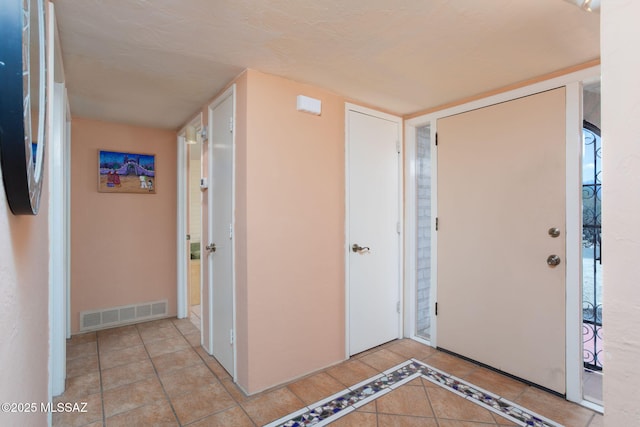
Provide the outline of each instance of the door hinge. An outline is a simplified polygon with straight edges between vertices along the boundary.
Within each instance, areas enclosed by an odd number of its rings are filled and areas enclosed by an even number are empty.
[[[398,221],[397,223],[396,230],[399,235],[401,232],[401,223]]]
[[[234,121],[233,117],[230,117],[229,124],[229,132],[233,132],[234,126]]]
[[[396,309],[397,313],[400,313],[400,301],[398,301],[396,305]]]
[[[234,343],[234,332],[232,328],[230,331],[230,344],[233,345]]]
[[[186,238],[187,241],[191,240],[191,237],[189,233],[188,235],[187,233]]]
[[[400,142],[398,139],[396,142],[396,149],[397,153],[400,153],[401,151],[401,147]]]
[[[438,231],[439,227],[439,220],[437,216],[435,219],[435,230]]]
[[[435,146],[438,146],[438,134],[436,131],[435,138]]]
[[[438,313],[438,304],[436,301],[435,306],[435,314],[437,317]]]
[[[229,224],[229,239],[233,239],[233,224]]]

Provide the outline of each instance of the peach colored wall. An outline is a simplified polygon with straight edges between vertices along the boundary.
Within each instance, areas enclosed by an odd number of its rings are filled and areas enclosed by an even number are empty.
[[[48,183],[45,177],[39,214],[35,216],[14,216],[10,211],[6,200],[4,186],[0,178],[0,284],[1,288],[0,299],[0,402],[48,402],[48,343],[49,339],[48,316],[49,264],[48,199]],[[0,416],[0,426],[42,426],[47,424],[47,413],[23,414],[6,413],[2,412]],[[47,176],[45,161],[45,171],[43,177]]]
[[[251,394],[343,360],[345,355],[344,282],[344,98],[317,88],[252,70],[246,70],[229,85],[236,83],[236,199],[235,222],[236,324],[236,368],[238,385]],[[296,111],[296,96],[302,94],[322,99],[323,114],[318,117]],[[207,232],[207,196],[205,192],[204,199],[203,233]],[[208,103],[202,109],[205,125],[208,120]],[[202,293],[205,301],[208,293],[205,286]],[[209,174],[205,159],[204,176]],[[203,327],[205,338],[208,331],[206,323]],[[208,314],[203,304],[203,319]],[[204,273],[208,278],[208,270],[205,262]]]
[[[176,190],[176,132],[146,128],[74,117],[72,122],[71,147],[71,332],[79,332],[79,312],[166,299],[169,303],[169,316],[176,313]],[[97,188],[98,149],[156,154],[157,193],[148,195],[98,193]]]
[[[247,360],[246,375],[240,383],[250,394],[343,360],[345,355],[344,244],[344,164],[344,98],[320,89],[249,69],[247,76],[247,112],[246,165],[239,164],[238,176],[245,174],[247,192],[239,185],[238,199],[246,198],[243,208],[246,213],[246,253],[239,247],[238,259],[246,264],[246,291],[239,280],[239,325],[246,329]],[[322,100],[322,116],[316,116],[296,111],[296,95],[310,96]]]
[[[602,76],[602,125],[604,186],[603,207],[603,247],[605,251],[603,313],[605,337],[604,384],[605,426],[640,426],[640,405],[636,386],[640,380],[638,365],[640,358],[640,262],[640,229],[637,222],[640,217],[640,145],[638,141],[638,118],[640,114],[640,57],[636,54],[640,40],[637,19],[640,14],[640,1],[612,1],[602,3],[601,26]]]

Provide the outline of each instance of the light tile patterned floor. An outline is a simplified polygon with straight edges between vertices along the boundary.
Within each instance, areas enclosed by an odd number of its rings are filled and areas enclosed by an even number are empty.
[[[407,361],[413,358],[489,391],[567,427],[596,427],[602,425],[602,417],[584,408],[509,378],[410,340],[397,340],[358,355],[345,362],[292,383],[249,397],[245,396],[233,383],[226,371],[199,346],[200,333],[189,320],[167,319],[76,336],[67,343],[67,391],[55,402],[87,402],[88,413],[54,413],[54,426],[89,427],[134,426],[263,426]],[[337,427],[355,426],[362,427],[423,426],[451,427],[512,426],[516,424],[422,378],[417,378],[360,407],[330,424]]]
[[[467,402],[457,402],[457,407],[475,405],[476,417],[503,425],[516,425],[524,427],[563,427],[557,423],[518,405],[503,397],[461,379],[457,378],[415,359],[412,359],[341,391],[271,423],[266,427],[298,427],[315,426],[320,427],[334,422],[341,417],[351,414],[367,404],[379,400],[383,406],[388,394],[398,396],[398,402],[407,405],[405,409],[411,411],[414,418],[421,418],[438,420],[442,416],[433,410],[428,391],[424,393],[414,393],[409,384],[416,386],[435,385],[455,396],[463,398]],[[494,414],[504,419],[500,420]],[[412,399],[415,395],[419,399]],[[487,414],[483,409],[489,410]]]

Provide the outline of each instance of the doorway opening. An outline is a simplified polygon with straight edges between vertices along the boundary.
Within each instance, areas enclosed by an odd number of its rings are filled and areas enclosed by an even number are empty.
[[[201,264],[202,202],[200,187],[200,179],[202,175],[202,142],[197,136],[200,132],[200,128],[192,128],[193,132],[187,131],[187,144],[188,158],[187,162],[188,176],[188,218],[187,229],[189,245],[188,258],[189,265],[187,278],[188,288],[188,317],[197,328],[201,330],[201,302],[202,268]],[[189,137],[191,132],[193,136]]]
[[[600,82],[584,86],[583,97],[583,112],[582,181],[582,312],[583,346],[583,396],[585,400],[599,405],[603,404],[602,394],[603,372],[602,346],[603,342],[602,295],[603,286],[602,273],[601,219],[602,193],[602,144],[600,128]]]

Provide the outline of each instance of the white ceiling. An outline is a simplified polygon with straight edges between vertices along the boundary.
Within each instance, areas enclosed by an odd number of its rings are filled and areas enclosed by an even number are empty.
[[[192,115],[246,67],[322,87],[352,99],[404,115],[495,89],[599,58],[599,15],[586,12],[563,0],[157,0],[53,0],[55,4],[72,114],[104,120],[175,129],[186,122]]]

